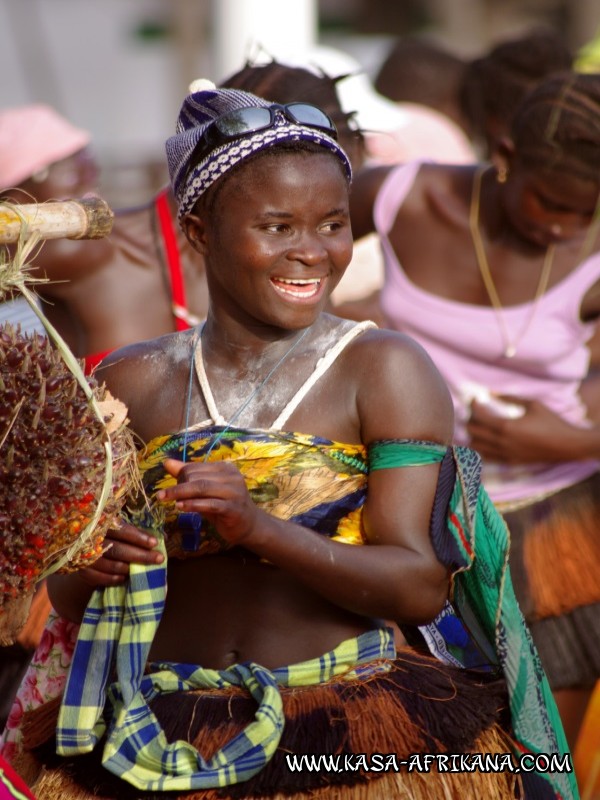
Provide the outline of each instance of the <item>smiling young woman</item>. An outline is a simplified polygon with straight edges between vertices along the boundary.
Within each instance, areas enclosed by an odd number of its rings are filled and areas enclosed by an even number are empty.
[[[575,797],[572,780],[566,775],[432,772],[426,777],[407,771],[294,772],[286,758],[311,754],[395,754],[399,762],[413,753],[565,753],[566,745],[548,687],[506,575],[507,532],[479,484],[477,455],[449,447],[453,421],[449,393],[423,349],[404,335],[342,320],[323,310],[351,255],[348,196],[351,167],[328,118],[317,108],[282,107],[246,93],[202,85],[184,99],[176,134],[166,144],[181,224],[194,248],[203,256],[211,296],[204,326],[122,349],[106,360],[101,374],[112,393],[127,404],[132,427],[142,443],[139,463],[148,502],[130,503],[127,521],[109,536],[110,549],[89,569],[50,581],[56,616],[18,699],[19,720],[9,731],[4,750],[17,765],[47,765],[34,784],[37,798],[66,797],[304,798],[416,798],[442,794],[468,798]],[[72,662],[67,682],[58,667]],[[409,647],[398,626],[415,641]]]

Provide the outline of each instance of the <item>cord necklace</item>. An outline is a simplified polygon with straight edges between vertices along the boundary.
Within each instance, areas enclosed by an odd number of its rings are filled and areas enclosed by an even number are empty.
[[[206,461],[210,453],[225,434],[234,424],[279,368],[300,344],[310,330],[308,326],[300,335],[296,337],[291,345],[275,363],[262,380],[243,401],[235,411],[225,426],[214,438],[205,454],[204,459]],[[189,416],[191,404],[191,391],[194,363],[196,363],[200,384],[205,398],[212,397],[212,393],[206,373],[202,351],[202,335],[204,328],[204,323],[192,346],[192,351],[188,384],[188,393],[186,407],[186,420],[183,451],[185,461],[185,455],[189,425]]]
[[[481,165],[474,174],[469,219],[469,225],[479,270],[496,317],[504,343],[503,357],[509,359],[515,357],[519,345],[531,325],[541,298],[547,289],[552,268],[555,251],[554,242],[548,246],[545,254],[538,284],[532,303],[530,314],[518,336],[514,339],[510,335],[504,317],[504,309],[501,302],[491,273],[479,227],[481,184],[483,174],[489,167]]]

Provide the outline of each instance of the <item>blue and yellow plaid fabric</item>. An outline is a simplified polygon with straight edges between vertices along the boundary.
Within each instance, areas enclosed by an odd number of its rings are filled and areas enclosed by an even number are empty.
[[[249,779],[261,770],[276,751],[285,723],[279,686],[313,686],[339,676],[350,679],[360,674],[362,666],[383,658],[379,669],[386,669],[385,660],[395,656],[393,637],[389,629],[378,629],[342,643],[332,651],[318,658],[272,671],[253,663],[238,664],[224,671],[205,669],[189,664],[157,663],[145,674],[148,652],[159,622],[165,595],[165,566],[146,567],[132,565],[129,586],[96,590],[90,602],[81,627],[59,717],[57,732],[57,753],[67,755],[90,752],[106,732],[102,763],[107,769],[142,790],[191,790],[223,786]],[[255,721],[206,761],[191,744],[180,740],[169,744],[148,704],[157,694],[182,690],[226,688],[231,686],[244,687],[258,703]],[[104,712],[107,699],[111,717],[105,722]],[[111,683],[111,667],[116,664],[116,680]]]

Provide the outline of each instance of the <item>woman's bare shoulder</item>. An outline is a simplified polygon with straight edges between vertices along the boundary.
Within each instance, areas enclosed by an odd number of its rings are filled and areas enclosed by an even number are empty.
[[[452,402],[447,386],[433,362],[422,346],[409,336],[400,332],[374,328],[366,331],[353,342],[347,356],[355,372],[357,384],[357,400],[363,435],[363,441],[367,442],[383,438],[404,438],[427,439],[450,443],[453,430],[453,411]]]
[[[466,227],[468,220],[474,165],[455,165],[425,164],[419,172],[418,179],[415,183],[415,190],[409,198],[409,203],[406,208],[408,212],[425,213],[453,226]]]
[[[185,388],[184,384],[189,371],[192,331],[168,334],[154,339],[140,342],[120,348],[109,355],[96,370],[95,376],[99,383],[104,383],[113,396],[117,397],[125,403],[130,410],[130,417],[136,418],[138,412],[148,414],[149,407],[153,406],[158,409],[166,396],[183,395]]]

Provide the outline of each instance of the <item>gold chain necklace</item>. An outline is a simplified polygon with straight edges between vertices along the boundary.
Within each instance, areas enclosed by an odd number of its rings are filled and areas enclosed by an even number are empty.
[[[477,170],[474,176],[470,208],[469,225],[479,270],[497,319],[504,343],[503,356],[508,359],[513,358],[516,354],[518,346],[532,323],[540,300],[547,288],[552,268],[555,251],[555,244],[550,244],[547,248],[539,280],[528,319],[516,339],[511,339],[503,314],[504,310],[494,283],[491,273],[479,227],[481,183],[483,174],[489,167],[481,166]]]

